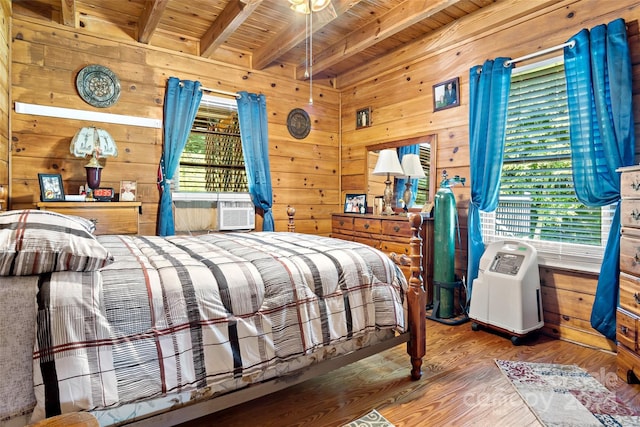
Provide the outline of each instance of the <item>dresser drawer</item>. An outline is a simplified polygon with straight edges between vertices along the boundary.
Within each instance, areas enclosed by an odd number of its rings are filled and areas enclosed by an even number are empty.
[[[616,316],[617,323],[616,336],[617,341],[630,349],[636,351],[639,349],[638,342],[638,329],[639,317],[623,309],[618,308]]]
[[[620,274],[619,306],[635,315],[640,316],[640,279],[623,274]]]
[[[639,377],[640,379],[640,356],[623,346],[618,346],[616,362],[617,366],[617,375],[625,381],[629,383],[636,382]]]
[[[381,230],[381,222],[379,219],[371,218],[354,218],[354,222],[353,227],[354,231],[359,232],[376,234],[380,234]]]
[[[640,200],[630,199],[622,199],[621,204],[621,223],[622,227],[627,227],[640,228]]]
[[[620,188],[622,198],[636,198],[640,199],[640,170],[635,166],[634,170],[628,170],[624,171],[621,175]]]
[[[407,243],[395,242],[396,241],[380,240],[380,249],[387,254],[394,253],[401,255],[410,255],[410,247]]]
[[[640,237],[629,234],[630,229],[624,229],[620,241],[620,267],[621,271],[634,275],[640,276]]]
[[[341,233],[345,233],[347,231],[353,231],[353,222],[354,218],[353,217],[338,215],[332,215],[332,230],[340,230]]]
[[[407,242],[407,237],[412,236],[411,225],[406,217],[404,220],[382,221],[382,235],[386,238],[390,240],[403,242]]]

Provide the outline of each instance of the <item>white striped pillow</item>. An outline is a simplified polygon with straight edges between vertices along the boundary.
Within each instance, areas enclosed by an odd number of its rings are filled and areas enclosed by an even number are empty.
[[[72,217],[49,211],[29,210],[16,210],[0,214],[0,276],[11,276],[32,275],[57,271],[94,271],[114,262],[110,252],[101,245],[85,226]]]

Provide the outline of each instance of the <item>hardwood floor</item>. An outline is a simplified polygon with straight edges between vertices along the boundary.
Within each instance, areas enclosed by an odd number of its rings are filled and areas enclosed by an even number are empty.
[[[191,427],[222,425],[226,427],[241,426],[339,426],[354,420],[374,408],[397,427],[431,426],[541,426],[493,361],[498,359],[579,365],[615,393],[620,400],[636,408],[640,407],[640,385],[627,385],[615,375],[615,354],[592,349],[540,335],[528,338],[519,346],[514,346],[508,338],[486,330],[472,331],[469,323],[456,326],[449,326],[427,319],[427,354],[423,363],[423,378],[418,381],[410,381],[409,376],[410,363],[403,345],[282,391],[185,424]]]

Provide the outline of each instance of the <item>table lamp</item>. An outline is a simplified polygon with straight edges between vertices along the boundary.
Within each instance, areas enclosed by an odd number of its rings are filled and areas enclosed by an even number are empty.
[[[403,196],[403,200],[407,209],[410,205],[413,196],[411,187],[412,187],[411,179],[418,179],[423,178],[426,176],[420,160],[420,156],[417,154],[406,154],[402,157],[402,161],[401,165],[404,172],[404,177],[406,178],[405,189]]]
[[[73,155],[77,157],[82,157],[91,156],[89,162],[84,166],[86,170],[86,178],[88,186],[93,190],[100,186],[102,166],[97,159],[109,156],[118,156],[117,147],[115,141],[107,131],[94,127],[82,127],[76,134],[71,141],[70,150]]]
[[[391,206],[393,198],[393,192],[391,176],[400,176],[405,174],[398,158],[396,149],[385,149],[380,151],[376,165],[373,172],[373,175],[386,175],[387,177],[385,182],[386,186],[384,192],[383,205],[384,203],[382,215],[393,215],[393,210]]]

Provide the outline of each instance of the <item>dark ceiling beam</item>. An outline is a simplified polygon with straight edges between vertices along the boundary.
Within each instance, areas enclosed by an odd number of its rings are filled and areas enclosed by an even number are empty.
[[[77,28],[78,26],[76,8],[76,4],[75,0],[61,0],[61,4],[62,20],[63,25],[73,28]]]
[[[144,8],[139,20],[139,26],[138,30],[139,32],[138,41],[142,43],[148,44],[159,23],[166,8],[169,0],[146,0]]]
[[[208,57],[230,37],[254,11],[260,4],[263,0],[230,0],[223,10],[200,40],[200,56],[204,57]]]
[[[450,6],[456,4],[460,0],[406,0],[380,17],[374,18],[366,25],[351,32],[334,45],[314,55],[313,60],[313,74],[319,73],[351,56],[361,52],[387,38],[392,36],[416,23],[428,18]],[[297,67],[296,78],[301,80],[305,78],[306,67],[302,65]]]
[[[285,28],[273,38],[271,43],[265,43],[263,47],[256,51],[252,56],[252,67],[255,69],[263,69],[275,61],[280,57],[304,41],[306,37],[305,19],[297,19],[291,25]],[[314,14],[313,29],[314,34],[337,18],[361,1],[359,0],[333,0],[329,8]]]

